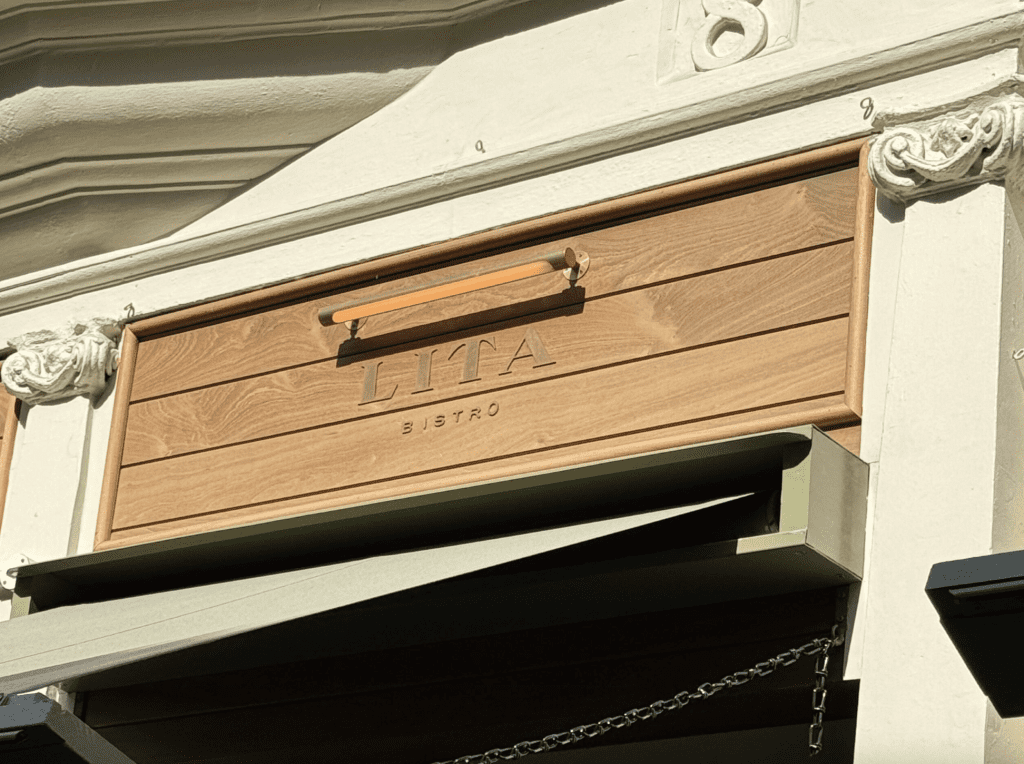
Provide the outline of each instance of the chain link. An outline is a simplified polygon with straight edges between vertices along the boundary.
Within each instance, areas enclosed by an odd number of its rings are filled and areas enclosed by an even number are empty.
[[[655,718],[664,712],[678,710],[693,701],[706,700],[718,692],[745,684],[754,678],[768,676],[780,667],[792,665],[805,656],[818,655],[815,671],[816,678],[812,701],[813,715],[810,731],[811,756],[820,752],[825,706],[825,683],[828,671],[828,652],[843,642],[841,627],[836,623],[830,637],[816,639],[801,646],[785,651],[770,659],[756,664],[753,668],[739,671],[724,677],[717,682],[700,684],[693,692],[682,691],[669,699],[656,701],[647,706],[632,709],[616,716],[608,717],[598,722],[577,726],[565,732],[550,734],[539,740],[524,741],[508,748],[496,748],[481,754],[470,755],[434,764],[496,764],[501,761],[510,761],[532,754],[540,753],[602,735],[611,730],[627,727],[637,722]]]
[[[820,753],[823,747],[822,743],[825,702],[827,691],[825,686],[828,676],[829,650],[827,649],[818,654],[815,667],[815,684],[812,694],[812,721],[809,731],[809,738],[810,756],[814,756]],[[838,623],[832,629],[830,648],[841,643],[844,638]]]

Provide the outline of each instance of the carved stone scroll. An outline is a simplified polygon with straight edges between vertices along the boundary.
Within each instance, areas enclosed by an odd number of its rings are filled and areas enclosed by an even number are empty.
[[[1024,98],[1012,92],[995,99],[989,98],[975,106],[923,121],[886,128],[873,142],[869,157],[869,173],[878,190],[889,198],[904,202],[929,194],[984,182],[1001,180],[1018,172],[1024,155]]]
[[[109,375],[117,368],[118,357],[117,344],[122,330],[114,319],[94,319],[83,323],[76,323],[57,331],[46,330],[28,333],[12,339],[9,344],[17,350],[4,361],[0,374],[4,385],[11,394],[30,404],[56,402],[80,395],[94,396],[104,392]]]
[[[754,4],[760,0],[703,0],[703,7],[707,16],[696,32],[692,44],[692,56],[696,71],[709,71],[725,67],[750,58],[762,50],[767,42],[768,30],[766,17]],[[721,56],[714,53],[713,46],[719,35],[730,27],[739,27],[742,31],[742,38],[733,50]]]
[[[658,81],[663,84],[700,74],[723,69],[751,59],[767,55],[793,47],[796,42],[801,0],[663,0],[663,15],[659,40]]]

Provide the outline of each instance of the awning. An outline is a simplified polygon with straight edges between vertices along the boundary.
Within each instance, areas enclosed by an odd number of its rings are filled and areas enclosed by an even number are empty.
[[[1020,658],[1020,637],[1024,624],[1024,551],[1009,552],[938,563],[932,567],[925,590],[939,615],[944,628],[980,687],[1003,719],[1024,716],[1024,663]]]
[[[92,603],[59,607],[0,623],[0,694],[31,690],[249,632],[322,613],[628,531],[740,498],[734,496],[658,511],[443,546],[396,553],[314,567]]]

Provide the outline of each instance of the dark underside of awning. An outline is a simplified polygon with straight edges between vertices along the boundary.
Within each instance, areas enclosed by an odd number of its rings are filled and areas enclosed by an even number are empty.
[[[28,566],[19,574],[19,595],[45,611],[235,582],[358,559],[495,540],[646,513],[669,513],[659,520],[412,588],[240,633],[106,670],[71,675],[81,718],[140,764],[276,764],[344,761],[433,762],[564,730],[695,688],[829,633],[838,615],[847,613],[845,586],[859,578],[866,467],[819,431],[806,427],[360,507]],[[643,743],[645,761],[676,760],[733,746],[740,761],[767,747],[805,758],[814,662],[806,660],[682,710],[581,744],[585,748]],[[830,679],[826,753],[818,762],[852,762],[852,723],[858,685]],[[672,509],[697,501],[708,502],[739,493],[751,494],[689,513]],[[604,761],[562,751],[545,754],[552,761]]]
[[[712,682],[827,633],[843,605],[836,588],[766,598],[647,613],[331,656],[328,635],[345,633],[327,619],[319,624],[321,657],[260,667],[148,682],[79,694],[83,719],[140,764],[168,764],[194,760],[208,764],[301,764],[354,761],[429,764],[567,730]],[[773,674],[687,707],[580,744],[586,748],[672,741],[670,762],[687,761],[692,754],[716,755],[747,739],[745,761],[757,761],[758,751],[771,750],[783,761],[806,761],[815,660],[805,659]],[[842,682],[837,657],[829,684],[823,762],[852,762],[852,721],[856,714],[857,682]],[[289,637],[287,628],[265,636],[275,649],[300,649],[301,633]],[[239,642],[218,642],[220,658],[230,661]],[[587,761],[567,749],[544,756]],[[453,616],[452,627],[473,625],[465,620]]]

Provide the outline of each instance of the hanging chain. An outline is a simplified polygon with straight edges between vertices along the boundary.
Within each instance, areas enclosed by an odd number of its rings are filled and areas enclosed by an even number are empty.
[[[755,678],[769,675],[778,668],[791,665],[804,656],[818,655],[815,671],[816,678],[812,701],[813,715],[810,731],[810,745],[812,757],[822,749],[823,721],[829,651],[843,642],[843,632],[837,623],[832,629],[831,637],[816,639],[801,646],[783,652],[771,659],[758,663],[754,667],[728,675],[716,682],[702,684],[692,692],[682,691],[669,700],[661,700],[594,723],[577,726],[567,731],[548,735],[538,740],[524,741],[510,747],[493,749],[481,754],[470,755],[434,764],[493,764],[547,751],[601,735],[611,730],[627,727],[636,722],[651,719],[666,711],[678,710],[693,701],[705,700],[724,689],[740,686]]]
[[[812,692],[812,721],[809,732],[809,739],[810,755],[814,756],[821,752],[822,748],[823,724],[827,691],[825,686],[828,675],[829,650],[825,649],[818,654],[815,667],[815,686]],[[831,642],[832,646],[840,644],[843,638],[838,622],[832,629]]]

